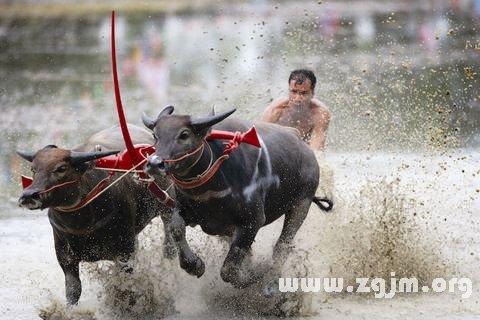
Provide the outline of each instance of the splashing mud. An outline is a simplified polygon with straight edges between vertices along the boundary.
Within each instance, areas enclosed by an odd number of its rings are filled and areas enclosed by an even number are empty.
[[[52,298],[48,306],[42,307],[39,311],[39,318],[47,320],[92,320],[96,319],[94,311],[90,310],[90,308],[80,307],[66,308],[64,302]]]
[[[477,284],[479,279],[477,270],[480,242],[476,231],[480,223],[474,212],[480,205],[475,178],[477,173],[478,154],[433,156],[370,154],[335,154],[327,158],[335,175],[335,184],[333,188],[333,174],[325,163],[321,163],[323,182],[317,194],[334,194],[335,206],[333,212],[325,213],[313,206],[295,241],[295,248],[278,273],[273,273],[270,265],[272,249],[281,229],[282,219],[262,229],[253,246],[252,268],[254,272],[264,273],[263,279],[247,289],[239,290],[221,280],[219,273],[229,245],[222,239],[205,235],[199,228],[187,228],[187,238],[192,248],[206,263],[206,273],[199,279],[188,275],[179,267],[177,258],[171,261],[163,257],[163,227],[160,219],[155,219],[138,237],[137,252],[133,260],[134,274],[125,274],[112,262],[84,263],[81,267],[81,276],[84,288],[79,306],[66,309],[63,294],[63,276],[53,257],[31,257],[42,262],[40,269],[23,280],[26,270],[10,273],[10,277],[25,281],[25,289],[19,294],[30,300],[37,299],[37,315],[44,319],[135,319],[237,317],[335,315],[341,314],[347,318],[360,315],[369,316],[386,312],[392,307],[414,316],[420,308],[428,318],[456,313],[479,313]],[[266,289],[279,277],[344,277],[344,285],[355,285],[355,277],[383,277],[388,287],[392,271],[397,278],[404,276],[417,278],[420,285],[430,283],[435,277],[470,277],[474,285],[474,292],[471,298],[462,300],[458,294],[401,294],[390,300],[372,298],[374,294],[301,293],[270,294]],[[34,218],[29,229],[18,226],[14,230],[36,230],[37,234],[47,234],[34,241],[44,255],[53,250],[48,223],[40,227]],[[22,250],[23,236],[10,235],[5,238],[16,245],[16,250]],[[6,257],[15,256],[5,247]],[[4,270],[14,270],[13,265],[7,264]],[[36,266],[24,263],[25,268],[31,269]]]
[[[218,314],[233,316],[297,316],[310,314],[310,308],[309,301],[302,292],[290,293],[287,294],[278,292],[278,277],[285,276],[308,277],[308,253],[300,249],[299,251],[292,253],[284,263],[280,272],[274,272],[268,258],[261,261],[252,261],[252,268],[253,272],[257,272],[264,275],[262,279],[250,287],[240,290],[236,289],[225,283],[218,277],[210,283],[208,288],[203,295],[209,311]],[[298,261],[304,261],[300,265]]]
[[[416,277],[421,285],[428,284],[438,276],[448,276],[452,271],[449,262],[440,256],[440,241],[431,237],[426,237],[418,224],[416,209],[418,203],[414,198],[410,198],[404,194],[398,180],[389,182],[383,179],[377,182],[368,182],[361,188],[360,192],[348,205],[351,215],[336,227],[342,230],[341,234],[335,234],[336,254],[330,262],[329,277],[343,277],[346,285],[356,285],[354,277],[377,277],[388,280],[391,276],[391,272],[395,272],[395,277]],[[391,282],[387,281],[388,289]]]

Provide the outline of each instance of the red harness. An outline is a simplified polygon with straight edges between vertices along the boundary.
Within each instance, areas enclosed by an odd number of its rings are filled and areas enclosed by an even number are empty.
[[[187,180],[182,180],[176,177],[172,174],[169,174],[170,179],[178,186],[183,189],[191,189],[199,187],[211,180],[220,168],[224,161],[228,159],[230,153],[237,149],[242,142],[258,147],[261,146],[254,126],[244,133],[238,132],[233,133],[225,131],[213,130],[206,139],[211,140],[230,139],[228,142],[224,143],[224,150],[222,155],[202,173],[193,179]],[[203,151],[206,144],[210,149],[210,155],[213,159],[213,154],[208,142],[203,141],[201,145],[192,152],[175,159],[163,160],[169,163],[174,163],[196,155],[199,150]],[[201,157],[201,153],[199,157],[195,162]]]
[[[151,179],[146,179],[148,176],[141,170],[136,169],[146,162],[148,155],[154,152],[156,150],[151,145],[135,145],[134,149],[138,156],[143,159],[134,166],[129,155],[128,150],[124,150],[121,154],[109,156],[96,160],[95,169],[105,170],[109,171],[109,175],[92,188],[84,198],[76,205],[72,207],[59,207],[53,208],[59,211],[66,212],[72,212],[81,209],[90,203],[105,191],[104,190],[123,177],[122,176],[110,183],[115,172],[123,172],[125,176],[128,173],[136,173],[139,177],[141,179],[148,182],[148,189],[157,196],[162,203],[169,207],[174,207],[174,200]],[[74,180],[58,184],[40,192],[41,193],[46,193],[56,189],[60,188],[79,182],[79,179]],[[24,189],[28,188],[32,183],[34,179],[22,175],[22,185]]]
[[[63,212],[71,212],[76,211],[84,207],[94,200],[97,196],[98,195],[109,186],[109,183],[113,176],[114,172],[110,172],[108,176],[100,181],[79,203],[74,206],[70,207],[54,207],[55,210]]]
[[[69,185],[75,183],[79,181],[79,179],[77,179],[75,180],[69,181],[56,185],[53,186],[48,189],[39,192],[40,194],[49,192],[57,188],[63,187],[67,185]],[[25,189],[27,188],[32,184],[33,180],[31,177],[26,177],[28,176],[21,175],[21,178],[22,188]]]
[[[137,174],[141,180],[148,181],[148,189],[157,196],[162,203],[168,207],[174,207],[175,201],[151,179],[148,179],[148,175],[141,170],[136,168],[147,161],[147,157],[155,152],[155,147],[145,144],[139,144],[134,146],[135,158],[142,160],[135,165],[128,150],[125,150],[119,154],[107,156],[96,160],[95,168],[109,171],[109,176],[99,182],[85,197],[82,201],[73,207],[65,208],[59,207],[54,209],[64,212],[70,212],[78,210],[86,206],[91,202],[110,185],[114,172],[132,172]],[[229,158],[229,154],[238,148],[241,143],[246,143],[260,148],[260,143],[254,126],[244,133],[238,132],[233,133],[225,131],[212,130],[206,140],[220,140],[231,139],[224,143],[225,147],[222,155],[201,174],[192,180],[184,181],[171,174],[168,176],[176,185],[183,189],[191,189],[196,188],[208,182],[217,172],[220,168],[223,162]],[[205,141],[197,148],[191,152],[174,159],[164,160],[167,162],[178,162],[199,154],[208,143]],[[48,189],[40,192],[44,193],[79,182],[79,179],[52,186]],[[22,185],[24,189],[30,186],[33,179],[22,175]]]
[[[101,181],[76,205],[72,207],[55,207],[54,209],[59,211],[66,212],[70,212],[75,211],[82,208],[95,199],[97,195],[105,189],[108,185],[108,183],[112,176],[114,172],[110,172],[109,176]],[[39,192],[39,194],[47,193],[56,189],[62,188],[79,182],[81,179],[77,179],[58,184],[51,187],[45,190]],[[28,177],[22,175],[22,185],[24,189],[28,188],[32,184],[33,180],[32,178]]]

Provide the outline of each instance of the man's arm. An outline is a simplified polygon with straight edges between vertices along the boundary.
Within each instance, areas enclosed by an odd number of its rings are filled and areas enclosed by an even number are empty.
[[[278,121],[282,113],[282,110],[284,106],[288,103],[288,98],[281,98],[272,102],[265,110],[262,116],[262,121],[273,123],[279,122]]]
[[[310,145],[313,150],[323,150],[325,146],[326,135],[331,118],[331,113],[328,109],[323,103],[316,99],[312,99],[313,108],[314,126],[311,139],[310,140]]]

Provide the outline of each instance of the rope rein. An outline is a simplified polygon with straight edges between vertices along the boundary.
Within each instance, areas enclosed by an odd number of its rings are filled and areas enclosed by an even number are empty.
[[[117,184],[119,181],[132,172],[147,161],[147,158],[145,158],[130,169],[125,171],[121,176],[116,179],[109,185],[102,189],[102,185],[106,182],[111,179],[113,172],[106,178],[100,181],[87,195],[80,203],[74,206],[70,207],[56,207],[53,209],[63,212],[70,212],[78,210],[86,206],[100,196],[110,188]],[[97,193],[93,192],[98,188],[102,190]],[[120,169],[115,171],[121,171]]]

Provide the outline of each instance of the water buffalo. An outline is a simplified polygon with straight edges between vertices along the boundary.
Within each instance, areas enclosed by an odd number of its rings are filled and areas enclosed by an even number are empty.
[[[35,153],[16,152],[22,157],[32,163],[33,182],[23,193],[19,199],[19,205],[32,210],[48,208],[48,217],[53,230],[55,248],[57,259],[65,275],[66,300],[68,304],[77,304],[81,294],[81,282],[79,276],[79,263],[83,261],[92,262],[100,260],[110,260],[117,261],[124,271],[131,272],[132,268],[126,263],[134,252],[136,235],[159,213],[165,225],[170,222],[171,210],[162,205],[148,189],[128,175],[97,198],[82,208],[75,207],[100,181],[108,176],[107,172],[94,169],[92,160],[118,152],[109,150],[123,150],[125,146],[119,128],[113,127],[102,131],[89,138],[86,143],[71,150],[62,149],[51,145],[44,148]],[[129,125],[133,143],[153,143],[151,134],[142,128]],[[165,234],[165,254],[171,256],[175,249],[172,238]],[[164,178],[159,183],[167,183]],[[115,173],[113,180],[120,175]],[[73,207],[74,211],[67,209]]]
[[[143,123],[154,133],[156,153],[150,157],[147,166],[147,172],[153,175],[166,174],[174,181],[177,202],[172,214],[172,220],[169,228],[177,245],[181,267],[190,274],[199,277],[203,275],[205,268],[203,261],[191,250],[185,238],[185,227],[199,225],[206,234],[232,237],[231,246],[221,269],[221,278],[239,288],[246,287],[258,280],[258,276],[241,268],[242,262],[249,251],[259,229],[285,215],[283,229],[273,251],[274,265],[281,265],[283,259],[290,250],[292,240],[305,219],[312,201],[325,211],[331,210],[333,203],[328,199],[321,199],[314,196],[319,182],[319,168],[314,154],[292,129],[273,124],[261,123],[256,124],[261,148],[243,144],[222,164],[216,174],[210,171],[221,156],[224,149],[222,141],[207,141],[206,137],[212,127],[219,130],[244,132],[253,125],[249,122],[238,120],[224,120],[236,110],[216,115],[212,114],[203,118],[197,118],[185,115],[172,115],[174,110],[173,106],[167,106],[154,120],[143,114]],[[205,176],[212,176],[209,180]]]

